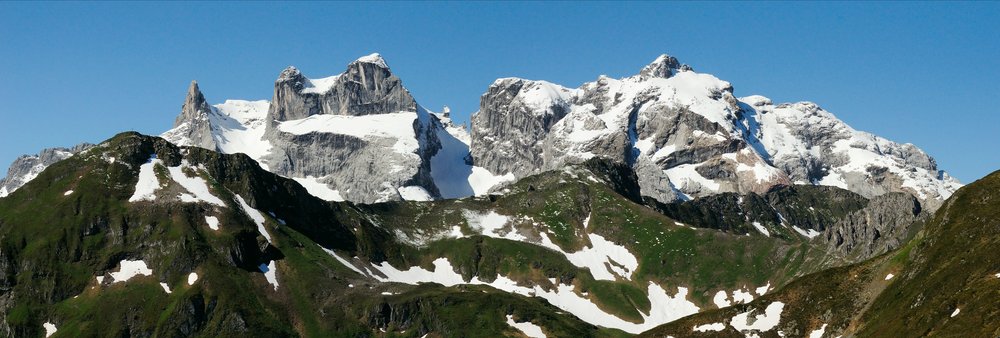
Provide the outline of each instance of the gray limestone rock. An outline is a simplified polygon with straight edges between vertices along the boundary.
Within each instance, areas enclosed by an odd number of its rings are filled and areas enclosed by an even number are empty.
[[[212,108],[207,102],[196,81],[192,81],[188,89],[186,97],[180,113],[175,120],[172,136],[165,138],[172,139],[182,139],[186,140],[184,145],[201,147],[207,149],[216,150],[216,143],[213,138],[212,127],[209,116],[212,112]]]
[[[348,115],[356,116],[416,110],[418,104],[404,87],[400,79],[391,73],[384,60],[377,53],[353,62],[349,64],[345,72],[337,76],[321,79],[307,79],[296,67],[289,67],[282,72],[275,83],[275,91],[269,114],[274,121],[296,120],[319,114]]]
[[[431,158],[442,148],[437,132],[446,128],[437,116],[420,107],[377,53],[351,62],[343,74],[320,79],[309,79],[294,67],[285,68],[275,82],[273,98],[267,105],[267,111],[233,111],[234,106],[251,107],[257,103],[244,101],[211,107],[207,104],[196,83],[192,83],[185,103],[173,129],[162,135],[171,142],[226,152],[244,152],[256,154],[255,159],[270,171],[287,177],[313,179],[336,192],[325,196],[332,199],[337,194],[345,200],[364,203],[398,200],[402,198],[400,188],[405,188],[419,196],[425,193],[431,198],[439,197],[440,193],[431,175]],[[300,123],[310,117],[331,115],[345,118],[334,123],[351,124],[343,134],[326,130],[323,123],[310,124],[312,130],[289,132],[281,130],[282,123]],[[388,134],[381,132],[364,132],[365,128],[380,128],[372,125],[390,123],[405,124],[409,121],[368,121],[373,115],[396,114],[393,118],[412,118],[412,131],[395,128]],[[415,150],[399,144],[416,144]],[[250,144],[258,149],[240,149]]]
[[[481,98],[480,110],[472,119],[472,142],[471,153],[475,163],[495,174],[511,172],[520,177],[536,172],[544,166],[545,151],[552,148],[545,148],[543,140],[553,125],[568,113],[569,103],[563,100],[551,100],[539,106],[522,98],[535,91],[560,90],[547,83],[520,79],[509,78],[495,81]]]
[[[928,212],[923,209],[918,199],[906,193],[898,192],[891,192],[872,198],[863,209],[851,213],[831,227],[825,230],[819,239],[826,242],[830,251],[844,257],[849,257],[861,261],[898,248],[915,234],[919,229],[922,220],[928,216]]]
[[[50,165],[70,157],[77,153],[84,151],[95,145],[88,143],[82,143],[70,148],[52,148],[44,149],[37,154],[33,155],[23,155],[17,158],[10,166],[5,177],[0,180],[0,197],[3,197],[13,192],[34,178]]]

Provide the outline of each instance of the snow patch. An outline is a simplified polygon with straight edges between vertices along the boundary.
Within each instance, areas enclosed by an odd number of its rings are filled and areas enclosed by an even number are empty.
[[[633,334],[637,334],[657,326],[697,312],[700,308],[686,299],[688,289],[680,286],[676,295],[671,296],[661,287],[655,283],[649,282],[647,293],[651,306],[649,313],[642,313],[643,322],[639,324],[629,322],[603,311],[588,299],[576,292],[573,285],[558,284],[552,289],[546,290],[539,286],[525,287],[504,276],[499,276],[492,282],[483,282],[477,276],[466,283],[460,274],[456,273],[447,258],[439,258],[433,261],[434,271],[428,271],[416,265],[404,271],[396,269],[387,262],[372,266],[386,277],[374,276],[380,282],[399,282],[413,285],[431,282],[449,286],[464,284],[487,285],[503,291],[528,296],[540,297],[559,308],[572,314],[589,323],[610,328],[617,328]]]
[[[950,317],[954,317],[958,315],[960,313],[960,309],[958,308],[956,308],[950,316]]]
[[[579,251],[570,253],[564,251],[549,238],[547,233],[540,233],[542,241],[540,245],[561,253],[575,266],[589,269],[595,280],[617,281],[616,275],[631,281],[632,274],[638,267],[638,260],[628,249],[612,242],[599,235],[593,234],[588,234],[591,243],[591,247],[585,247]]]
[[[822,337],[825,332],[825,328],[829,325],[824,323],[819,329],[814,330],[810,332],[809,337],[810,338],[822,338]]]
[[[712,323],[710,324],[706,324],[693,327],[692,331],[699,332],[706,332],[713,331],[717,332],[721,331],[725,329],[725,324],[723,323]]]
[[[64,196],[68,196],[74,193],[74,191],[73,190],[69,190],[64,193]]]
[[[183,194],[180,195],[181,200],[185,202],[204,202],[224,207],[226,206],[223,201],[211,193],[205,180],[199,176],[189,177],[184,173],[183,168],[188,166],[183,165],[176,167],[168,167],[172,179],[179,184],[190,193],[194,194],[194,196]]]
[[[379,53],[372,53],[372,54],[358,58],[355,62],[371,63],[376,65],[382,68],[389,68],[385,61]]]
[[[515,322],[512,315],[507,315],[507,324],[521,331],[525,336],[535,338],[547,338],[543,331],[541,327],[530,322],[520,322],[522,323]]]
[[[714,295],[713,302],[719,309],[731,306],[731,302],[728,299],[727,291],[721,290]]]
[[[436,133],[441,147],[430,160],[430,174],[442,197],[447,199],[464,197],[476,194],[476,190],[470,179],[474,173],[472,164],[466,163],[466,159],[470,152],[469,143],[469,135],[464,128],[457,127],[452,124],[450,118],[435,113],[443,128],[437,128]],[[484,189],[489,189],[492,185]]]
[[[219,219],[213,216],[205,216],[206,223],[211,230],[215,230],[215,231],[219,230]]]
[[[751,330],[764,331],[768,331],[777,326],[781,318],[781,314],[785,304],[781,302],[773,302],[766,307],[764,313],[756,316],[752,323],[750,323],[749,315],[754,311],[744,312],[733,317],[730,323],[732,327],[738,331],[747,331]]]
[[[136,276],[148,276],[152,275],[152,270],[147,267],[146,263],[142,260],[123,260],[119,262],[120,268],[118,272],[114,272],[110,273],[112,279],[112,283],[124,282]]]
[[[338,190],[334,190],[325,184],[318,181],[318,179],[311,176],[304,177],[306,178],[296,177],[292,178],[307,190],[308,193],[318,198],[328,201],[342,202],[345,201]]]
[[[733,303],[745,303],[743,304],[750,303],[753,299],[753,295],[749,292],[745,291],[741,289],[737,289],[732,292]]]
[[[759,287],[755,289],[756,293],[761,296],[765,295],[770,289],[771,288],[770,283],[771,282],[767,282],[767,283],[765,286]]]
[[[692,191],[715,192],[719,190],[720,184],[703,176],[695,170],[699,164],[682,164],[664,171],[670,180],[682,190],[687,191]]]
[[[262,213],[248,205],[242,197],[236,194],[236,198],[244,212],[256,223],[258,231],[267,241],[269,243],[273,242],[271,237],[264,226],[265,219]]]
[[[271,260],[268,264],[260,264],[259,268],[262,273],[264,273],[265,277],[269,284],[273,285],[275,292],[278,288],[279,284],[277,280],[276,274],[276,270],[275,261]]]
[[[352,264],[348,261],[346,259],[342,258],[332,250],[327,249],[321,247],[321,249],[329,254],[346,267],[354,271],[363,276],[369,276],[366,273],[362,272],[359,268]]]
[[[154,167],[157,165],[162,163],[154,154],[148,161],[140,166],[140,171],[133,195],[129,198],[128,202],[147,201],[152,201],[156,199],[155,193],[160,187],[160,183],[155,173]]]
[[[769,237],[770,236],[768,230],[758,222],[754,221],[752,224],[758,231],[764,235]]]
[[[527,238],[520,234],[513,228],[509,231],[505,233],[499,232],[509,223],[509,217],[498,214],[494,211],[482,213],[466,210],[462,212],[470,228],[490,237],[508,239],[518,241],[523,241]]]
[[[167,283],[162,282],[158,284],[164,289],[165,293],[170,294],[172,293],[172,291],[169,287]]]
[[[46,332],[45,337],[49,337],[57,332],[57,327],[52,323],[48,321],[47,322],[43,324],[43,329],[44,328]]]
[[[197,281],[199,277],[197,273],[193,272],[189,274],[187,279],[188,285],[192,285]]]
[[[895,276],[891,273],[890,273],[886,275],[884,280],[886,280],[886,281],[890,280]]]
[[[811,239],[821,234],[820,232],[813,229],[803,229],[796,226],[793,226],[793,230],[803,236]]]
[[[324,94],[330,91],[340,77],[341,73],[337,75],[331,76],[323,78],[313,79],[307,79],[303,84],[303,88],[299,93],[308,94]]]
[[[495,175],[486,169],[478,166],[472,166],[472,172],[467,179],[472,188],[475,195],[480,196],[488,193],[491,188],[507,182],[511,182],[515,180],[515,177],[512,172],[504,175]]]
[[[430,201],[434,199],[423,187],[417,186],[407,186],[405,187],[399,187],[397,190],[402,198],[409,201]]]

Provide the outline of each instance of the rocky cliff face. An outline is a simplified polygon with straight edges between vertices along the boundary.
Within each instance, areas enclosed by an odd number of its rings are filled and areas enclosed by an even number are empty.
[[[215,112],[212,107],[208,104],[196,81],[192,81],[188,89],[180,115],[176,118],[172,132],[171,139],[182,141],[183,145],[195,146],[213,150],[217,149],[217,143],[213,136],[210,116]]]
[[[874,197],[863,209],[853,212],[833,226],[825,230],[820,238],[827,243],[831,252],[856,261],[864,260],[898,248],[909,239],[918,231],[921,224],[920,220],[926,219],[929,215],[921,206],[918,200],[909,194],[898,192],[894,192]]]
[[[269,114],[274,121],[296,120],[319,114],[360,116],[405,111],[416,111],[417,105],[415,100],[403,86],[401,80],[392,73],[384,59],[378,53],[360,58],[349,64],[345,72],[341,74],[321,79],[307,79],[296,67],[288,67],[280,75],[275,84],[275,91]]]
[[[471,195],[467,180],[471,166],[464,161],[468,151],[467,142],[455,141],[458,130],[449,120],[420,107],[378,53],[350,62],[344,73],[322,79],[309,79],[293,66],[282,71],[274,85],[274,95],[271,101],[231,101],[212,107],[208,107],[194,83],[174,128],[162,136],[176,144],[197,146],[227,153],[246,153],[272,172],[298,180],[315,195],[328,200],[368,203],[397,200],[428,200],[445,196],[454,197]],[[432,174],[431,162],[438,163],[438,172],[464,168],[465,176],[455,185],[452,177],[438,177]],[[434,161],[439,153],[459,155]],[[447,185],[442,193],[437,184]]]
[[[431,113],[419,105],[377,53],[351,62],[342,74],[312,80],[292,66],[279,74],[271,101],[228,101],[211,107],[193,81],[173,129],[161,135],[175,144],[196,146],[228,153],[245,153],[273,172],[298,180],[324,199],[368,202],[462,197],[485,192],[505,182],[598,157],[626,164],[636,170],[643,195],[667,203],[729,192],[762,194],[779,185],[802,184],[837,186],[870,198],[892,192],[905,192],[913,195],[931,211],[961,185],[938,168],[935,160],[911,144],[900,144],[854,129],[813,103],[775,104],[763,96],[734,97],[732,84],[708,74],[698,73],[674,58],[663,54],[634,76],[616,80],[603,76],[574,90],[548,82],[511,78],[497,79],[482,96],[479,111],[472,116],[471,136],[444,114]]]
[[[75,154],[93,147],[93,145],[88,143],[82,143],[70,148],[52,148],[44,149],[37,154],[33,155],[23,155],[16,159],[9,167],[6,177],[0,180],[0,197],[5,197],[33,179],[47,167],[52,164],[70,157]]]
[[[494,82],[482,97],[479,111],[473,115],[471,153],[475,164],[497,174],[511,174],[518,177],[595,157],[603,157],[631,165],[639,173],[643,194],[664,202],[701,197],[725,192],[762,193],[777,185],[802,184],[830,185],[848,189],[869,198],[890,192],[902,191],[915,195],[932,209],[961,185],[938,169],[933,159],[911,144],[899,144],[867,133],[856,131],[816,105],[808,102],[775,105],[762,95],[737,99],[730,84],[711,75],[698,73],[669,56],[663,55],[632,77],[613,79],[604,76],[577,89],[570,89],[542,81],[503,79]]]

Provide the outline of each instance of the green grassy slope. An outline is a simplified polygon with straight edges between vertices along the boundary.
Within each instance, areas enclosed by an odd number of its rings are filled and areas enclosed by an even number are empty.
[[[795,278],[844,263],[790,230],[779,218],[793,218],[817,229],[858,202],[851,194],[823,201],[823,190],[795,187],[761,196],[726,196],[724,204],[690,204],[674,218],[663,215],[671,206],[652,208],[639,195],[635,175],[628,167],[598,160],[521,179],[500,195],[431,202],[399,202],[365,205],[326,202],[313,197],[295,182],[264,171],[249,157],[175,146],[160,139],[125,132],[84,153],[51,166],[34,180],[0,202],[0,332],[21,336],[42,336],[42,322],[58,326],[57,336],[209,336],[490,337],[519,334],[506,324],[506,315],[539,325],[552,337],[621,336],[624,332],[592,326],[539,298],[511,294],[484,286],[382,283],[353,271],[322,249],[333,250],[360,267],[386,262],[402,270],[415,265],[432,270],[434,260],[446,257],[465,280],[491,281],[502,276],[526,286],[570,285],[604,311],[636,323],[651,311],[646,292],[650,281],[674,294],[679,286],[690,289],[687,298],[708,313],[717,313],[712,298],[717,291],[798,285]],[[594,246],[594,235],[626,248],[639,262],[631,277],[596,281],[588,269],[575,266],[561,253],[539,245],[544,235],[563,252],[576,252]],[[170,179],[167,168],[185,164],[188,177],[200,177],[226,206],[180,202],[175,196],[186,191]],[[155,168],[162,186],[155,201],[130,202],[140,168],[153,154],[165,164]],[[484,236],[467,221],[470,215],[492,212],[509,218],[502,231],[519,234],[516,240]],[[154,273],[111,284],[108,277],[123,259],[143,260]],[[775,236],[763,236],[738,217],[749,211],[775,219],[768,227]],[[264,227],[273,239],[268,242],[236,201],[237,195],[264,215]],[[257,266],[275,260],[279,288],[270,285]],[[698,215],[725,214],[734,224],[724,229]],[[761,207],[748,211],[730,203],[741,200]],[[218,217],[220,230],[210,230],[204,217]],[[186,282],[191,271],[201,276],[192,286]],[[167,294],[159,284],[164,283],[173,291]],[[782,210],[771,206],[779,198]],[[462,236],[451,236],[457,227]]]
[[[749,304],[697,314],[661,326],[640,335],[647,337],[743,337],[749,333],[757,334],[762,337],[793,336],[804,336],[826,325],[824,336],[865,337],[908,337],[929,336],[952,337],[992,337],[1000,335],[1000,254],[1000,171],[960,189],[939,209],[915,238],[899,249],[857,264],[826,270],[800,278],[781,289]],[[738,332],[730,324],[735,315],[752,310],[755,316],[774,301],[786,304],[780,321],[773,329],[763,332]],[[710,323],[726,324],[724,331],[696,332],[692,328]]]

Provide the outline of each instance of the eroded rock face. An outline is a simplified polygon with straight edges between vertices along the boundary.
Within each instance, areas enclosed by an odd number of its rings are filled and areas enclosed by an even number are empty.
[[[345,73],[322,79],[307,79],[296,67],[289,67],[282,72],[275,83],[275,91],[269,114],[274,121],[296,120],[319,114],[346,115],[357,116],[404,111],[416,111],[417,105],[415,100],[403,86],[401,80],[392,74],[384,60],[377,53],[357,60],[348,65]]]
[[[17,158],[9,167],[6,177],[0,180],[0,197],[3,197],[13,192],[34,178],[50,165],[70,157],[75,154],[93,147],[93,144],[86,143],[82,143],[70,148],[52,148],[44,149],[37,154],[33,155],[23,155]]]
[[[807,102],[776,105],[763,96],[735,98],[731,84],[709,75],[697,73],[670,56],[662,55],[634,76],[621,79],[601,77],[574,90],[542,81],[503,79],[496,81],[482,97],[479,111],[473,115],[471,153],[475,164],[499,175],[508,173],[520,177],[597,157],[602,157],[628,164],[640,172],[643,194],[667,203],[674,198],[689,199],[727,192],[746,193],[765,193],[776,185],[807,184],[838,186],[869,198],[892,192],[906,192],[914,195],[932,210],[961,185],[938,169],[933,159],[911,144],[901,144],[853,129],[815,104]]]
[[[922,207],[918,199],[909,194],[900,192],[894,192],[874,197],[863,209],[851,213],[834,225],[823,232],[821,239],[826,242],[831,251],[844,257],[850,257],[859,261],[867,259],[898,248],[910,238],[919,228],[921,219],[925,218],[929,215]]]
[[[223,104],[209,106],[194,82],[174,128],[162,135],[176,144],[197,146],[228,153],[242,152],[249,155],[269,170],[280,175],[308,181],[302,184],[324,190],[316,195],[331,200],[344,200],[365,203],[405,199],[404,192],[410,192],[410,199],[437,198],[440,193],[431,174],[431,160],[442,148],[438,132],[448,129],[440,117],[420,107],[378,53],[351,62],[343,74],[319,79],[309,79],[293,66],[282,71],[275,83],[272,101],[227,101]]]
[[[496,80],[481,98],[480,110],[488,113],[478,114],[472,120],[472,133],[473,145],[471,152],[476,164],[494,173],[513,173],[519,176],[529,175],[544,167],[546,152],[555,148],[546,146],[544,140],[553,125],[568,113],[572,92],[565,88],[546,82],[510,78]]]
[[[735,122],[740,108],[729,84],[708,75],[695,73],[672,57],[664,55],[658,58],[635,76],[619,80],[602,77],[577,89],[569,89],[542,81],[503,79],[496,81],[482,97],[480,111],[473,116],[471,153],[475,163],[497,174],[512,173],[519,178],[541,170],[550,170],[596,157],[601,157],[628,164],[639,172],[643,194],[665,202],[727,192],[765,192],[774,185],[791,183],[786,174],[769,165],[744,139],[745,128],[739,128]]]
[[[186,97],[180,113],[175,120],[173,131],[172,139],[185,139],[185,145],[195,146],[212,150],[217,150],[216,142],[213,138],[212,127],[209,116],[212,112],[212,108],[207,102],[196,81],[192,81],[188,89]]]

